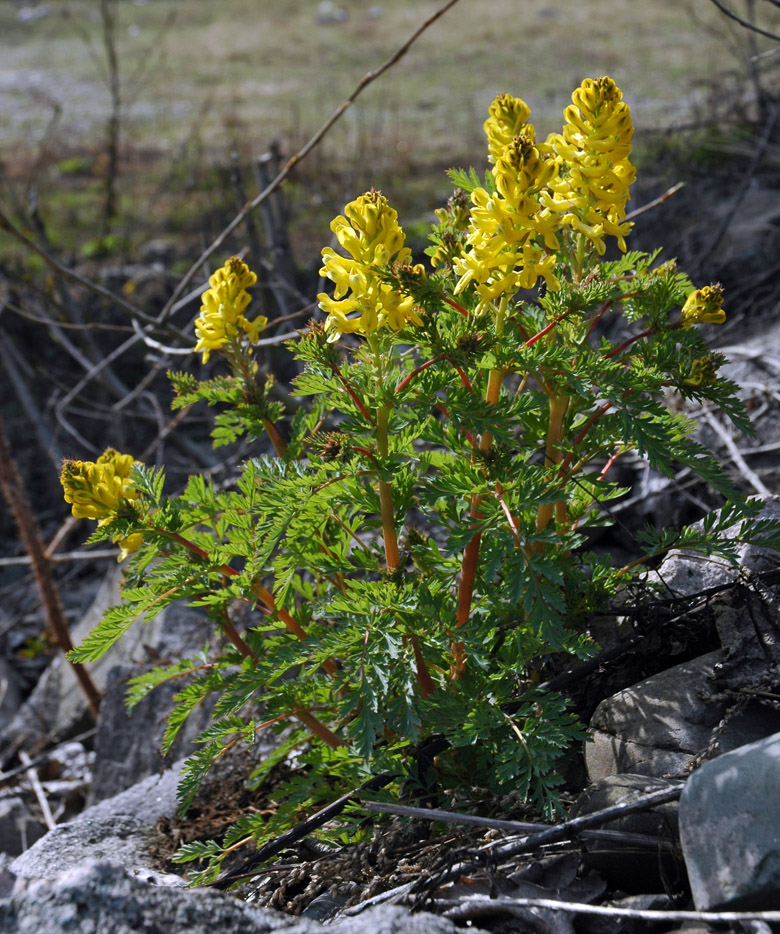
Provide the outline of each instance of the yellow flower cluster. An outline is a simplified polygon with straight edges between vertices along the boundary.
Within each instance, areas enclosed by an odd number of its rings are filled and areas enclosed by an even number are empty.
[[[60,480],[64,490],[64,498],[72,507],[74,517],[98,520],[99,525],[104,525],[116,516],[122,502],[134,501],[139,497],[131,482],[130,473],[135,462],[131,455],[124,455],[109,447],[95,462],[72,460],[64,461]],[[139,532],[126,537],[118,536],[113,539],[120,544],[120,561],[142,544],[143,538]]]
[[[548,287],[555,290],[559,285],[554,273],[555,251],[560,247],[555,231],[560,223],[559,217],[539,203],[541,196],[550,184],[556,172],[556,162],[536,145],[533,126],[516,126],[521,117],[526,120],[531,111],[522,100],[501,94],[493,104],[485,127],[491,157],[495,163],[493,171],[497,191],[492,193],[483,188],[476,188],[472,194],[471,222],[464,252],[452,263],[459,277],[455,292],[460,292],[473,282],[480,297],[476,312],[481,314],[502,294],[511,294],[521,288],[532,288],[540,275],[544,278]]]
[[[691,376],[683,381],[687,384],[697,386],[712,382],[716,379],[718,368],[723,361],[723,354],[710,354],[693,361],[691,368]]]
[[[528,131],[527,123],[531,112],[525,101],[505,93],[498,95],[489,108],[489,116],[483,126],[487,138],[490,163],[494,164],[498,162],[507,146],[524,131]]]
[[[686,330],[694,324],[707,323],[722,324],[726,319],[726,314],[722,307],[723,299],[723,289],[718,285],[709,285],[692,292],[688,297],[681,311],[680,321]]]
[[[549,210],[561,213],[561,220],[589,238],[600,255],[605,252],[604,236],[615,236],[622,251],[626,249],[625,238],[632,226],[625,218],[625,206],[629,196],[629,188],[635,177],[635,169],[629,160],[633,130],[629,108],[622,100],[622,93],[610,77],[595,78],[587,79],[572,94],[572,104],[565,109],[563,133],[550,136],[546,142],[558,159],[560,171],[550,184],[551,192],[542,194],[542,202]]]
[[[239,257],[233,256],[209,278],[210,288],[201,296],[202,304],[199,317],[194,324],[198,339],[194,352],[203,352],[203,363],[207,362],[212,351],[217,350],[239,338],[243,331],[251,345],[256,343],[267,322],[266,316],[260,316],[249,322],[244,314],[252,298],[246,290],[257,282],[257,277]]]
[[[329,247],[322,250],[323,264],[319,274],[335,283],[334,297],[321,292],[318,296],[319,307],[329,315],[324,325],[330,341],[335,341],[343,333],[369,334],[387,324],[396,331],[409,324],[420,325],[421,321],[416,309],[414,299],[395,290],[379,276],[379,270],[391,264],[408,264],[412,253],[405,245],[405,235],[397,220],[397,214],[381,193],[371,190],[345,206],[344,214],[335,218],[330,226],[339,244],[349,256],[342,256]]]

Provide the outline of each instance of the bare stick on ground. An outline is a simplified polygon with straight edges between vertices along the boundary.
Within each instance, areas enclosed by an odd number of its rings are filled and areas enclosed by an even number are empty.
[[[40,594],[47,623],[53,637],[64,653],[70,651],[73,647],[60,595],[51,573],[51,569],[37,525],[33,517],[20,474],[11,456],[1,418],[0,420],[0,486],[18,527],[20,539],[30,557],[37,586]],[[76,677],[86,697],[93,717],[97,718],[101,696],[85,667],[80,664],[71,662]]]

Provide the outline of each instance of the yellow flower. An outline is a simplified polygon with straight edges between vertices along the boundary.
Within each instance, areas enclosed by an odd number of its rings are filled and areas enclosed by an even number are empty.
[[[455,289],[456,294],[473,283],[480,297],[475,313],[481,314],[502,294],[515,292],[521,288],[533,288],[541,275],[550,289],[556,290],[560,287],[554,273],[555,261],[554,253],[559,247],[556,231],[560,223],[559,217],[540,204],[540,196],[549,184],[556,171],[555,162],[535,145],[533,127],[525,126],[519,135],[513,137],[497,156],[492,170],[497,190],[493,193],[478,187],[472,194],[471,222],[464,252],[453,260],[453,268],[460,277]]]
[[[119,454],[116,450],[109,448],[94,462],[68,460],[64,461],[61,477],[65,501],[72,505],[72,513],[75,517],[102,520],[113,517],[116,513],[122,500],[134,500],[138,497],[129,478],[134,461],[132,456]]]
[[[324,326],[333,342],[343,333],[369,334],[386,324],[398,331],[408,324],[420,325],[421,321],[413,298],[397,291],[380,277],[380,270],[392,263],[407,264],[412,252],[404,246],[405,235],[397,220],[397,213],[380,193],[372,190],[346,205],[344,214],[335,218],[330,226],[339,244],[350,255],[344,256],[327,247],[322,252],[324,264],[319,273],[335,283],[333,298],[323,292],[318,295],[319,306],[328,316]]]
[[[680,321],[686,330],[694,324],[707,323],[722,324],[726,319],[726,314],[722,307],[723,299],[723,289],[718,285],[709,285],[690,293],[681,311]]]
[[[531,113],[530,108],[522,99],[513,97],[505,92],[497,96],[489,108],[489,116],[483,126],[488,142],[489,158],[492,163],[497,163],[505,148],[522,132],[533,132],[533,128],[526,125]]]
[[[610,77],[587,79],[572,94],[572,104],[565,109],[563,133],[550,136],[545,144],[557,157],[561,172],[549,183],[553,193],[543,193],[542,201],[549,210],[561,213],[563,222],[588,237],[599,254],[605,253],[604,237],[608,235],[616,237],[621,251],[626,249],[625,238],[632,226],[625,218],[625,208],[629,195],[629,188],[635,177],[635,169],[629,160],[633,130],[629,108],[622,100],[622,93]]]
[[[119,544],[120,552],[117,558],[119,562],[123,561],[143,544],[143,533],[134,533],[125,537],[118,536],[113,539],[114,543]]]
[[[716,379],[718,367],[722,364],[724,358],[722,354],[710,354],[693,361],[691,368],[691,373],[690,377],[684,380],[685,383],[694,386],[698,386],[703,384],[712,382]]]
[[[252,298],[246,290],[257,282],[257,277],[239,257],[234,256],[227,260],[223,267],[216,271],[209,279],[210,288],[201,295],[202,304],[199,317],[194,324],[198,339],[194,351],[203,353],[203,363],[208,362],[211,352],[219,349],[240,337],[242,331],[251,345],[256,343],[267,322],[266,316],[260,316],[249,322],[244,314]]]
[[[60,480],[64,490],[64,499],[72,506],[72,513],[75,517],[97,520],[99,525],[104,525],[116,516],[122,503],[135,501],[139,496],[130,479],[130,472],[135,462],[131,455],[124,455],[109,447],[95,462],[71,460],[64,461]],[[134,533],[129,536],[117,536],[112,540],[120,545],[120,561],[143,543],[142,533]]]

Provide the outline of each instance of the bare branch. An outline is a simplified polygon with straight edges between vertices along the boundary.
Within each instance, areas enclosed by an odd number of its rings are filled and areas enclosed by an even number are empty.
[[[755,920],[769,923],[780,921],[780,911],[760,911],[750,912],[728,911],[717,912],[703,911],[635,909],[593,905],[542,898],[487,898],[480,896],[466,897],[459,906],[443,913],[448,918],[466,917],[472,913],[489,911],[493,914],[499,909],[509,910],[513,909],[544,908],[579,914],[599,915],[617,918],[632,918],[648,921],[667,922],[702,921],[714,924]]]
[[[154,317],[147,315],[121,297],[100,285],[78,274],[57,262],[51,255],[15,226],[8,216],[0,208],[0,227],[41,258],[54,272],[68,280],[82,286],[115,304],[134,317],[156,326],[159,322]]]
[[[739,24],[748,30],[776,41],[780,41],[780,35],[768,31],[761,28],[739,16],[734,11],[727,7],[719,0],[711,0],[712,3],[726,16]]]

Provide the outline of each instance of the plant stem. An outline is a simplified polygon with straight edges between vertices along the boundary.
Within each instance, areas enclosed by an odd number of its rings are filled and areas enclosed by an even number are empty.
[[[383,531],[384,544],[387,570],[392,571],[398,567],[399,561],[399,551],[398,546],[391,485],[380,479],[379,484],[380,507]],[[382,404],[377,411],[377,445],[380,458],[384,460],[388,457],[388,425],[390,406]]]
[[[545,457],[546,466],[554,466],[560,464],[563,457],[560,446],[563,436],[563,424],[569,403],[569,397],[565,395],[560,396],[552,392],[548,395],[550,412]],[[545,529],[554,515],[559,524],[563,525],[566,521],[565,503],[561,500],[560,502],[544,504],[539,507],[537,514],[537,532]]]
[[[337,366],[333,365],[331,367],[334,374],[339,380],[365,419],[370,423],[372,421],[370,413],[364,404],[350,385]]]
[[[298,719],[316,736],[332,748],[337,748],[348,745],[346,741],[334,733],[309,712],[301,708],[295,707],[292,714]]]
[[[267,433],[278,456],[283,458],[287,450],[287,443],[273,422],[264,418],[263,423]]]
[[[458,627],[463,626],[468,620],[470,613],[481,541],[481,532],[476,532],[464,550],[458,593],[458,605],[456,617]],[[485,396],[486,402],[492,406],[497,405],[505,374],[503,370],[492,370],[489,375]],[[505,296],[497,313],[495,331],[496,338],[500,338],[503,332],[508,301]],[[471,504],[470,517],[476,521],[482,517],[479,508],[482,497],[473,494]],[[479,450],[485,452],[492,446],[493,436],[490,431],[485,431],[480,439]],[[458,661],[458,655],[462,655],[462,643],[453,643],[453,653],[456,658],[456,670],[464,664],[462,657]]]
[[[307,633],[299,623],[284,609],[277,608],[275,597],[256,579],[251,585],[254,593],[271,611],[276,613],[279,618],[291,632],[303,641],[307,638]],[[208,560],[208,553],[193,542],[180,535],[158,527],[153,527],[155,531],[173,540],[204,560]],[[240,573],[228,565],[222,564],[215,569],[227,577],[238,577]],[[327,659],[323,664],[323,668],[331,675],[335,674],[336,670],[335,662],[331,659]]]
[[[257,662],[257,658],[245,641],[238,632],[228,616],[227,611],[224,612],[222,620],[222,627],[225,634],[241,655],[245,658],[251,658]]]
[[[440,358],[436,357],[427,361],[419,366],[410,373],[395,387],[394,394],[398,394],[421,372],[429,368],[439,362]]]

